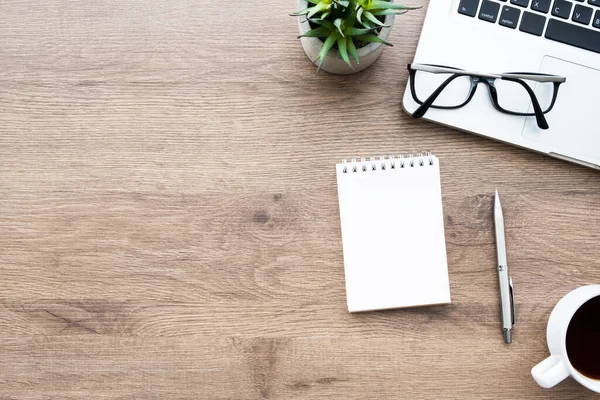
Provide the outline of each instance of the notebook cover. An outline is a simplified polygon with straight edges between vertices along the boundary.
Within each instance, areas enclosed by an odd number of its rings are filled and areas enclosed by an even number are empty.
[[[352,312],[357,312],[450,303],[450,294],[443,220],[439,161],[436,156],[429,154],[397,158],[393,157],[345,162],[336,165],[348,310]]]

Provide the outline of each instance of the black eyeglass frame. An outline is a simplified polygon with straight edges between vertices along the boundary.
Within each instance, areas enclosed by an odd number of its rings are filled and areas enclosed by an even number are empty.
[[[566,81],[566,77],[548,74],[516,72],[512,73],[492,74],[473,72],[451,67],[437,65],[412,63],[407,65],[410,77],[410,85],[411,93],[413,100],[421,106],[413,113],[413,117],[420,118],[431,108],[442,109],[458,109],[469,103],[475,94],[478,84],[482,81],[488,88],[493,106],[500,112],[511,115],[524,116],[535,116],[538,126],[542,129],[549,129],[548,124],[544,114],[552,110],[556,101],[560,85]],[[497,90],[494,84],[497,79],[507,80],[521,85],[528,92],[534,111],[533,113],[522,113],[504,109],[499,103]],[[471,83],[468,96],[462,104],[454,106],[437,106],[432,104],[446,87],[457,77],[469,76]],[[433,73],[451,73],[452,75],[437,88],[426,100],[422,101],[417,97],[415,86],[416,71],[421,71]],[[547,110],[543,111],[533,90],[523,79],[538,82],[553,82],[553,97],[550,105]]]

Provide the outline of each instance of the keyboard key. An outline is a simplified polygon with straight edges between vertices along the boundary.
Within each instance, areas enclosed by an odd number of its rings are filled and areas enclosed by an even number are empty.
[[[481,7],[479,14],[479,19],[494,23],[495,23],[499,13],[500,4],[488,0],[484,0]]]
[[[522,20],[519,29],[521,31],[532,34],[537,36],[541,36],[543,32],[546,20],[546,17],[541,15],[529,12],[524,12]]]
[[[523,7],[527,7],[529,4],[529,0],[510,0],[510,3],[516,5]]]
[[[597,10],[594,17],[593,25],[595,28],[599,28],[600,30],[600,10]]]
[[[580,5],[576,5],[573,13],[572,20],[579,23],[586,25],[588,25],[592,19],[592,15],[593,11],[591,8]]]
[[[546,13],[550,10],[551,0],[533,0],[532,4],[531,5],[531,9],[541,12]]]
[[[461,0],[459,6],[458,13],[472,17],[474,18],[477,13],[477,9],[479,4],[479,0]]]
[[[554,3],[552,11],[552,15],[557,16],[561,18],[567,19],[569,18],[572,7],[572,3],[569,2],[564,0],[556,0]]]
[[[500,18],[500,22],[499,20],[500,25],[508,27],[514,29],[517,27],[518,20],[520,16],[521,11],[517,8],[506,6],[502,6],[502,12]]]
[[[600,6],[600,0],[588,0],[588,3],[591,5]]]
[[[561,21],[556,19],[550,19],[546,32],[545,37],[552,40],[567,44],[597,53],[600,53],[600,31],[588,29],[583,27]]]

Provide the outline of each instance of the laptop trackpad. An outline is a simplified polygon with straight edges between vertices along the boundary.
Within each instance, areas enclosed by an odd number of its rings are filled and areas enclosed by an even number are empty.
[[[600,96],[600,71],[555,58],[547,56],[542,61],[540,72],[564,76],[568,79],[561,85],[554,108],[546,116],[550,128],[546,130],[539,129],[534,117],[527,117],[522,134],[526,138],[543,144],[547,151],[561,154],[565,156],[591,158],[596,162],[600,161],[600,108],[597,100]]]

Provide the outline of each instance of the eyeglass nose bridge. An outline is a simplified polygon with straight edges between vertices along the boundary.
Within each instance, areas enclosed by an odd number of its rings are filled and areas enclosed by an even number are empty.
[[[470,76],[471,82],[471,90],[473,90],[477,87],[479,83],[483,83],[490,87],[495,88],[494,84],[497,78],[495,77],[488,77]]]
[[[469,97],[469,102],[474,95],[476,90],[479,83],[484,83],[488,87],[488,91],[493,104],[496,109],[499,109],[498,104],[498,97],[497,90],[495,86],[495,82],[498,77],[491,77],[487,76],[483,77],[477,76],[471,76],[471,87]]]
[[[473,97],[474,96],[476,91],[479,84],[479,83],[483,82],[487,85],[492,85],[493,87],[493,82],[496,78],[484,78],[477,76],[471,75],[470,78],[471,86],[469,92],[468,98],[465,102],[465,104],[469,102]]]

